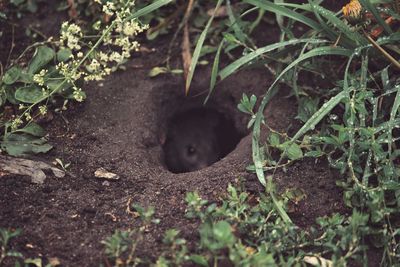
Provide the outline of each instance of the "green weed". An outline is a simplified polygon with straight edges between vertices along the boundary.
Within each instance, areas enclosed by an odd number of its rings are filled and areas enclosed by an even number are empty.
[[[238,190],[230,185],[225,196],[220,205],[213,203],[209,204],[199,196],[197,192],[188,193],[186,197],[187,207],[187,218],[201,221],[198,231],[198,236],[192,241],[196,244],[191,251],[187,245],[189,241],[179,237],[179,230],[173,229],[166,231],[163,241],[164,245],[160,256],[156,260],[151,261],[133,257],[137,262],[141,262],[151,266],[181,266],[186,264],[198,266],[304,266],[308,264],[315,266],[324,263],[328,266],[345,266],[352,261],[358,261],[368,265],[367,253],[368,247],[363,243],[371,233],[368,223],[369,217],[355,210],[349,217],[337,214],[326,217],[318,218],[315,225],[306,229],[302,229],[284,222],[276,211],[274,202],[269,196],[263,195],[257,197]],[[109,243],[117,237],[119,245],[113,245],[115,251],[129,250],[125,242],[136,242],[137,238],[130,240],[128,232],[123,235],[117,233],[107,239]],[[114,266],[132,266],[132,264],[122,264],[125,261],[118,261],[122,263]],[[288,199],[282,197],[281,202],[284,206]]]
[[[9,241],[13,238],[19,235],[20,235],[21,231],[19,230],[14,231],[10,231],[6,229],[0,228],[0,247],[1,251],[0,256],[0,265],[3,263],[6,258],[11,257],[22,258],[22,254],[18,252],[10,250],[8,250]]]
[[[68,100],[74,100],[80,102],[86,98],[86,94],[82,89],[82,82],[99,81],[122,66],[134,51],[138,50],[139,44],[134,38],[148,26],[141,24],[137,17],[145,15],[167,4],[173,0],[160,0],[137,11],[133,1],[121,1],[102,3],[97,3],[109,18],[108,22],[98,21],[93,23],[89,29],[84,29],[75,23],[63,22],[58,40],[51,39],[35,43],[26,48],[16,61],[10,64],[0,78],[0,107],[4,107],[6,103],[18,106],[18,110],[7,115],[3,113],[4,118],[0,119],[0,128],[3,132],[0,144],[1,149],[10,155],[19,156],[27,154],[46,152],[52,148],[44,137],[46,132],[35,122],[41,117],[46,116],[52,103],[57,103],[59,98],[64,99],[62,107],[53,107],[59,111],[65,110]],[[35,52],[26,67],[21,67],[17,61],[33,48]]]

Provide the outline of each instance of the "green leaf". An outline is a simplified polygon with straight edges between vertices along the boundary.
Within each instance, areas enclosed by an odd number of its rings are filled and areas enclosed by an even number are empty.
[[[240,18],[235,17],[233,13],[231,5],[230,0],[227,0],[226,3],[227,3],[226,6],[229,19],[230,23],[229,28],[233,28],[235,35],[240,41],[241,43],[245,43],[245,42],[247,38],[246,34],[243,31],[240,26],[241,22]]]
[[[246,113],[252,115],[252,107],[250,103],[250,101],[247,95],[243,93],[241,101],[238,105],[237,107],[241,112]]]
[[[173,69],[169,71],[172,73],[170,74],[182,74],[183,72],[183,70],[181,69]]]
[[[305,156],[308,157],[320,157],[324,154],[323,153],[321,150],[317,150],[315,151],[309,151],[305,153]]]
[[[169,70],[165,67],[156,67],[152,68],[148,74],[149,77],[155,77],[161,74],[167,73],[168,71]]]
[[[396,181],[390,180],[391,181],[387,181],[383,182],[382,187],[386,190],[400,190],[400,183]]]
[[[62,78],[53,78],[47,82],[47,86],[50,90],[55,91],[61,93],[63,93],[67,92],[68,89],[72,87],[72,83],[70,83],[66,82],[66,80]]]
[[[269,144],[272,146],[277,147],[280,143],[280,139],[278,134],[273,132],[271,132],[268,137]]]
[[[298,108],[298,114],[295,119],[299,119],[303,122],[305,122],[317,111],[318,107],[319,99],[317,98],[302,97],[301,99],[300,97]]]
[[[253,110],[254,107],[256,103],[257,99],[257,98],[253,93],[250,98],[249,105],[251,110]]]
[[[41,88],[37,86],[32,84],[25,87],[21,87],[16,90],[15,95],[15,99],[25,103],[35,103],[40,101],[44,99],[44,95]]]
[[[300,147],[300,146],[295,143],[293,143],[289,145],[285,153],[290,160],[296,160],[302,158],[303,158],[303,153]]]
[[[38,9],[38,6],[36,1],[27,1],[27,5],[26,6],[27,10],[31,12],[32,13],[36,13]]]
[[[235,44],[239,43],[239,42],[235,37],[233,34],[229,33],[223,33],[224,40],[228,42],[228,43]]]
[[[4,86],[6,87],[3,87],[5,92],[6,98],[10,103],[16,105],[14,104],[18,104],[18,102],[15,98],[15,90],[14,88],[9,86]]]
[[[23,258],[23,254],[19,252],[15,251],[7,251],[6,256],[11,257],[19,258]]]
[[[203,257],[205,256],[194,254],[192,255],[190,255],[189,258],[191,261],[198,265],[207,267],[208,265],[209,267],[207,260]]]
[[[60,49],[57,53],[57,60],[60,62],[64,62],[68,60],[72,54],[72,51],[70,49],[64,48],[62,49]]]
[[[42,263],[42,259],[38,258],[32,259],[28,258],[30,259],[26,259],[25,258],[24,263],[28,265],[33,265],[37,267],[41,267],[43,266]]]
[[[210,223],[206,223],[201,226],[199,231],[201,239],[202,246],[209,248],[211,250],[216,250],[227,247],[231,246],[235,242],[235,238],[232,232],[231,226],[228,222],[224,221],[220,221],[214,224]]]
[[[224,41],[221,41],[214,59],[213,67],[212,68],[210,84],[209,92],[206,98],[205,99],[204,104],[206,104],[214,89],[216,84],[218,73],[220,57],[221,50],[224,43]]]
[[[229,223],[225,221],[220,221],[214,225],[213,234],[214,232],[214,237],[218,240],[223,242],[227,244],[232,244],[233,240],[234,242],[234,237],[232,233],[231,227]]]
[[[14,66],[8,70],[4,73],[4,75],[2,79],[3,82],[8,85],[12,84],[17,81],[20,76],[22,71],[20,67],[18,66]]]
[[[41,126],[34,122],[31,122],[23,128],[21,129],[16,130],[15,132],[21,132],[29,134],[37,137],[41,137],[45,136],[46,132]]]
[[[343,91],[338,94],[330,99],[329,101],[322,105],[322,106],[301,128],[295,135],[291,140],[293,142],[295,141],[308,131],[313,130],[318,123],[338,104],[341,100],[347,96],[347,92]]]
[[[25,2],[25,0],[10,0],[10,3],[15,4],[13,5],[18,6]]]
[[[24,83],[31,83],[35,82],[33,80],[33,74],[25,72],[26,71],[22,71],[19,77],[18,81]]]
[[[5,103],[7,99],[7,97],[6,92],[4,87],[1,87],[0,90],[0,107],[2,107]]]
[[[48,144],[46,140],[42,138],[38,138],[23,134],[10,134],[5,136],[3,141],[0,142],[1,149],[5,150],[9,155],[14,156],[23,156],[29,154],[45,153],[52,149],[52,146]]]
[[[39,46],[36,50],[32,59],[28,67],[28,73],[33,74],[37,73],[40,69],[41,69],[55,57],[55,53],[54,50],[46,46]]]
[[[152,12],[155,10],[159,9],[159,8],[172,2],[174,0],[159,0],[137,11],[127,18],[127,20],[129,20],[137,18],[143,16]]]

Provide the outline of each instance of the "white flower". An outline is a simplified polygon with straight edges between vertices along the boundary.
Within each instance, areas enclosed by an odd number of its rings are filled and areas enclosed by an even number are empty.
[[[76,101],[81,102],[84,100],[84,94],[80,88],[74,87],[73,90],[74,88],[73,96]]]
[[[37,83],[38,85],[43,86],[44,84],[44,77],[48,71],[46,69],[42,69],[39,73],[34,75],[33,77],[33,81]]]
[[[104,5],[103,6],[103,12],[110,16],[112,16],[113,15],[115,10],[116,10],[115,6],[113,2],[110,1],[108,2]]]
[[[47,106],[43,105],[41,106],[39,106],[39,111],[41,115],[43,115],[47,114]]]
[[[14,119],[11,123],[11,129],[15,130],[16,129],[24,122],[18,117]]]
[[[78,44],[83,35],[81,28],[77,25],[72,23],[73,24],[68,24],[68,22],[64,22],[62,25],[60,39],[62,43],[66,44],[66,46],[72,50],[80,50],[81,48],[82,47]]]
[[[124,57],[119,53],[114,51],[114,52],[111,53],[109,59],[111,60],[109,61],[114,61],[118,63],[121,63],[123,61]]]
[[[96,59],[92,59],[91,63],[87,66],[87,69],[88,71],[93,73],[94,72],[98,71],[99,67],[100,69],[100,64]]]

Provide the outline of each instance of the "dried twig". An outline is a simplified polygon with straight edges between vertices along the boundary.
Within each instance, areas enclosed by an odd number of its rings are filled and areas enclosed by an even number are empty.
[[[189,2],[186,9],[184,17],[182,21],[179,25],[177,30],[175,32],[169,45],[167,56],[166,64],[168,69],[170,68],[169,63],[172,51],[173,45],[178,35],[184,26],[187,25],[187,22],[190,17],[192,9],[193,9],[194,0],[189,0]]]

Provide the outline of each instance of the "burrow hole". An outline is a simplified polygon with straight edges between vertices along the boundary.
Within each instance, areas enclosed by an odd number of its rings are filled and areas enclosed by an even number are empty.
[[[194,108],[175,114],[168,122],[165,142],[163,146],[165,163],[169,171],[176,173],[183,173],[198,170],[209,166],[218,161],[235,149],[242,136],[235,127],[233,122],[230,118],[218,111],[208,108]]]

